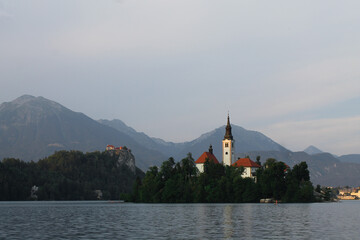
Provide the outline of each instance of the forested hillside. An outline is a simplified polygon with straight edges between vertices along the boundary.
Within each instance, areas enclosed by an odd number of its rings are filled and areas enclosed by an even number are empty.
[[[17,158],[27,161],[37,161],[51,155],[56,151],[67,150],[77,150],[85,152],[91,152],[105,149],[106,145],[111,144],[118,146],[128,146],[136,157],[138,167],[145,170],[152,165],[159,165],[168,158],[159,152],[149,149],[139,144],[126,134],[115,130],[112,128],[99,123],[82,113],[75,112],[55,102],[42,97],[36,97],[25,95],[10,102],[2,103],[0,107],[0,159],[7,158]]]
[[[119,156],[110,152],[99,152],[83,153],[79,151],[60,151],[48,157],[37,162],[25,162],[17,159],[9,158],[3,160],[0,164],[0,200],[79,200],[110,199],[120,199],[121,194],[130,192],[134,182],[137,177],[143,177],[144,173],[137,167],[135,173],[125,166],[120,164],[118,160]],[[31,194],[31,189],[38,189]]]

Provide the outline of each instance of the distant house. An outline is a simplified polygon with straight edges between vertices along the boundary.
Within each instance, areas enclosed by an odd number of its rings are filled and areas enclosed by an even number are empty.
[[[248,158],[239,158],[236,162],[232,164],[232,166],[237,167],[244,167],[244,171],[242,174],[242,176],[243,178],[248,177],[255,179],[255,173],[257,169],[261,167],[261,166]]]
[[[125,146],[116,147],[113,145],[107,145],[106,147],[106,151],[115,151],[115,153],[119,154],[120,151],[123,150],[131,152],[131,149],[129,149]]]
[[[287,172],[291,169],[290,168],[287,164],[284,163],[286,168],[285,168],[284,172],[287,173],[289,173]]]
[[[360,199],[360,188],[342,188],[344,189],[339,189],[339,194],[337,195],[338,199],[345,200],[356,200]]]
[[[358,198],[356,196],[352,195],[337,195],[337,198],[341,200],[355,200]]]
[[[115,147],[112,145],[107,145],[106,148],[107,151],[111,150],[115,150]]]
[[[211,144],[208,152],[204,152],[195,162],[196,166],[200,173],[203,173],[204,171],[204,165],[206,161],[212,162],[218,164],[219,164],[219,162],[213,153],[213,149]]]
[[[354,190],[351,194],[351,195],[357,197],[355,198],[360,199],[360,190],[358,189]]]

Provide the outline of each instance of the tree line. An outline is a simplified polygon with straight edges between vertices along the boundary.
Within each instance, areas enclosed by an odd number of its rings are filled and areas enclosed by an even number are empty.
[[[128,200],[133,202],[156,203],[237,203],[258,202],[263,198],[272,198],[284,202],[313,202],[315,199],[313,194],[314,190],[313,186],[310,180],[308,168],[306,162],[302,162],[296,165],[291,169],[285,164],[274,159],[268,159],[263,166],[256,171],[256,181],[251,178],[246,178],[240,177],[245,168],[239,168],[217,164],[207,161],[204,166],[204,173],[199,173],[195,165],[194,160],[189,153],[187,157],[176,163],[174,159],[170,158],[162,163],[160,168],[153,166],[146,173],[143,179],[137,179],[133,188],[133,192],[129,196]]]
[[[307,164],[303,161],[290,169],[283,162],[279,162],[274,159],[268,159],[256,173],[256,181],[250,178],[242,178],[241,175],[244,169],[206,162],[204,168],[204,173],[199,173],[191,154],[176,163],[174,159],[170,158],[159,167],[153,165],[145,174],[138,169],[135,175],[125,167],[117,164],[118,156],[107,152],[97,152],[83,153],[79,151],[58,151],[52,155],[37,162],[25,162],[18,159],[10,158],[3,159],[0,163],[0,201],[24,200],[94,200],[99,198],[97,190],[101,190],[101,199],[124,199],[135,202],[156,203],[228,203],[258,202],[263,198],[271,198],[285,202],[314,202],[313,188],[309,175]],[[35,192],[31,192],[35,185]]]
[[[58,151],[52,155],[37,162],[25,162],[18,159],[10,158],[3,159],[0,163],[0,200],[4,201],[37,199],[38,200],[94,200],[99,198],[104,199],[121,199],[123,193],[130,193],[137,176],[141,178],[145,175],[139,168],[135,175],[125,167],[117,165],[118,155],[107,152],[95,152],[85,153],[78,151]],[[37,191],[30,193],[34,186]],[[94,190],[102,190],[100,195]]]

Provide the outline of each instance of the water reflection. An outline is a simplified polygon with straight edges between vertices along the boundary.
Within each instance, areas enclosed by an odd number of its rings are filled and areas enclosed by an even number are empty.
[[[358,239],[358,225],[360,218],[360,201],[356,202],[350,202],[326,204],[281,204],[277,205],[269,204],[118,204],[79,202],[0,202],[0,239],[153,239],[339,239]]]
[[[196,231],[198,234],[199,238],[204,239],[208,238],[207,237],[215,234],[215,235],[219,234],[219,230],[221,225],[219,217],[219,210],[216,206],[215,204],[197,204],[195,208],[197,214],[196,217],[196,221],[194,221],[194,225],[196,226]],[[186,209],[186,205],[182,205],[185,207]]]
[[[224,235],[225,239],[230,239],[233,237],[234,229],[234,225],[232,217],[233,205],[226,205],[224,209],[224,225],[223,223],[224,229]]]

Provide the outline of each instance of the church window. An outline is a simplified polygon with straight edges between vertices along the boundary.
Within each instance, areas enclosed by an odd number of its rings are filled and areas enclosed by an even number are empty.
[[[229,144],[227,143],[225,143],[225,147],[229,147]]]

